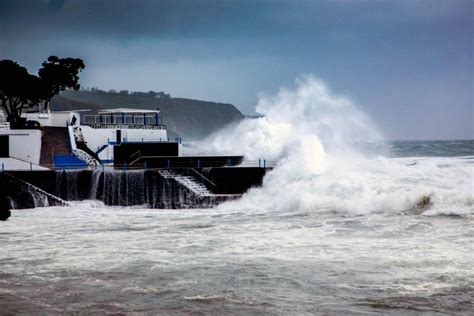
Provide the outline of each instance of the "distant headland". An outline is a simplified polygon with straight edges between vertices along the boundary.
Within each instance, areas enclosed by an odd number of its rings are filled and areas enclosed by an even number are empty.
[[[131,92],[124,90],[116,92],[115,90],[104,91],[96,88],[91,88],[77,91],[67,90],[56,96],[51,101],[50,106],[52,110],[90,109],[93,112],[102,109],[121,107],[147,109],[154,110],[159,108],[162,114],[166,119],[166,123],[169,132],[172,137],[181,137],[186,140],[201,139],[215,132],[229,124],[246,118],[234,105],[230,104],[173,97],[163,92]]]

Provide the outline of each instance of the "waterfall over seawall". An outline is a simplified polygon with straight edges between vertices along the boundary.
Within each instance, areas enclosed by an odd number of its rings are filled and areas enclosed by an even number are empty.
[[[145,205],[152,208],[200,208],[211,207],[223,201],[235,198],[235,196],[200,196],[172,177],[163,177],[158,170],[131,170],[127,171],[111,170],[104,171],[94,170],[83,170],[77,171],[56,171],[56,190],[55,195],[67,201],[78,200],[96,199],[103,201],[106,205],[115,206],[122,206]]]
[[[1,183],[0,199],[5,199],[11,208],[17,209],[52,206],[64,206],[69,204],[66,201],[47,191],[42,188],[20,178],[7,172],[2,172],[0,175],[0,185]]]
[[[7,199],[12,208],[19,209],[69,204],[65,201],[99,200],[110,206],[143,206],[149,208],[205,208],[212,207],[220,203],[238,198],[252,187],[260,186],[267,169],[256,167],[242,167],[236,168],[223,167],[203,169],[177,168],[172,169],[166,168],[149,170],[66,170],[16,171],[0,172],[0,199]]]
[[[137,171],[107,171],[100,174],[98,182],[96,199],[97,198],[101,200],[108,205],[119,205],[123,206],[148,204],[145,198],[145,172],[141,170]]]

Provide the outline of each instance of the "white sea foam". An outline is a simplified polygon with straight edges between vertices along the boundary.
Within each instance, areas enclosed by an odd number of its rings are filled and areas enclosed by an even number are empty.
[[[413,166],[413,159],[391,159],[381,157],[374,159],[361,159],[355,160],[350,164],[343,164],[339,161],[330,161],[325,171],[317,175],[301,173],[288,175],[293,170],[286,164],[280,165],[266,177],[262,188],[250,190],[241,201],[223,206],[233,208],[249,208],[253,205],[278,210],[299,210],[303,209],[337,211],[360,214],[372,212],[400,212],[431,215],[443,214],[448,215],[465,215],[474,213],[473,192],[472,182],[473,176],[472,165],[458,163],[457,158],[443,159],[432,158],[420,160]]]
[[[207,148],[219,154],[243,153],[247,160],[262,158],[277,161],[276,166],[265,178],[262,188],[250,190],[241,200],[224,204],[222,208],[239,209],[253,209],[257,206],[264,209],[281,210],[317,210],[340,211],[361,214],[373,212],[394,212],[461,215],[474,213],[473,167],[468,161],[455,158],[395,159],[381,156],[368,158],[360,148],[353,147],[354,141],[379,141],[383,138],[369,118],[348,99],[334,94],[319,80],[311,76],[306,76],[297,80],[295,89],[282,88],[276,96],[261,96],[255,111],[264,117],[246,120],[235,126],[229,127],[210,137]]]

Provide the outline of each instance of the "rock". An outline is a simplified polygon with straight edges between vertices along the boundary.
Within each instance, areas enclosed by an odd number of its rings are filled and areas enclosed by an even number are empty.
[[[9,198],[7,197],[1,197],[0,200],[0,219],[1,221],[5,221],[11,216],[10,207],[11,209]]]

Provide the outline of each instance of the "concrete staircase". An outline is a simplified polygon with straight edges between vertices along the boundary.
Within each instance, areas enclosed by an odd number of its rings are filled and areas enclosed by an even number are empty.
[[[179,174],[172,170],[168,169],[163,169],[158,171],[161,176],[166,179],[173,179],[191,191],[195,194],[200,197],[210,197],[214,195],[208,188],[199,182],[192,176],[187,176]]]
[[[100,165],[100,160],[97,154],[90,149],[86,144],[86,142],[80,126],[73,126],[69,129],[73,132],[72,133],[74,139],[74,143],[72,147],[72,151],[75,156],[81,160],[87,163],[88,166],[93,167]]]
[[[51,194],[36,186],[5,171],[4,174],[27,188],[26,190],[32,194],[37,195],[40,199],[44,205],[35,205],[35,207],[40,206],[52,206],[50,205],[58,206],[56,205],[63,206],[71,206],[68,202],[52,194]]]
[[[66,155],[70,155],[71,153],[69,141],[68,129],[65,127],[44,127],[44,133],[42,139],[41,154],[40,161],[40,165],[47,167],[50,167],[53,163],[53,154]]]

